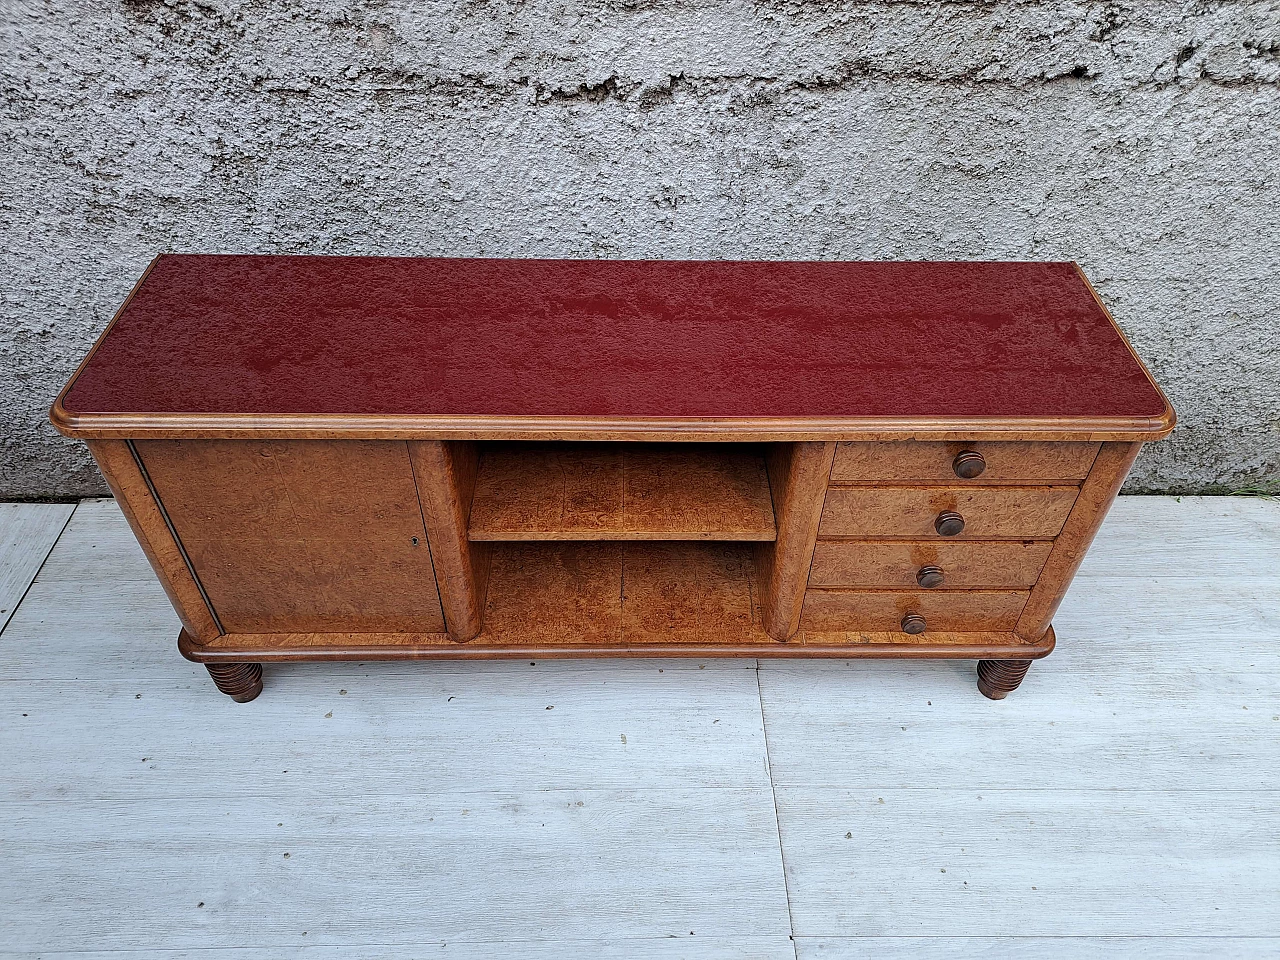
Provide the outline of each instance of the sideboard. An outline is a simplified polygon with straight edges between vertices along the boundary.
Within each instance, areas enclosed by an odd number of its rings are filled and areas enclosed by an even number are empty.
[[[180,653],[206,666],[219,690],[242,702],[259,695],[264,663],[319,660],[600,656],[891,657],[976,659],[979,691],[1001,699],[1056,642],[1051,619],[1143,443],[1169,433],[1175,414],[1077,266],[1069,263],[917,263],[604,261],[165,255],[155,259],[53,405],[50,418],[64,435],[84,439],[181,619]]]

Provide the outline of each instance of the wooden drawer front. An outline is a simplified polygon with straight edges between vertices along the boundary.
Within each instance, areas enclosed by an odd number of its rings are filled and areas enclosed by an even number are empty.
[[[911,612],[923,616],[926,622],[925,636],[931,631],[975,632],[996,631],[1012,631],[1029,595],[1027,591],[958,591],[946,592],[912,591],[897,592],[881,591],[810,590],[806,592],[800,625],[801,629],[819,632],[840,631],[901,632],[902,619]]]
[[[968,589],[987,587],[1029,587],[1035,583],[1052,547],[1052,542],[980,542],[956,543],[937,538],[933,541],[836,542],[830,541],[817,543],[808,582],[810,587],[834,587],[920,589],[916,576],[922,567],[935,566],[943,570],[943,582],[933,590]]]
[[[884,442],[843,442],[838,444],[832,474],[834,482],[909,481],[974,484],[1067,481],[1083,479],[1088,474],[1101,444],[1086,442],[976,441],[971,442],[888,441]],[[954,459],[961,451],[974,451],[982,455],[986,466],[976,478],[967,480],[958,476],[953,466]]]
[[[218,618],[229,633],[336,632],[440,632],[445,626],[429,548],[405,443],[397,441],[305,441],[161,440],[136,442],[136,449]]]
[[[1073,486],[1029,487],[995,486],[966,488],[938,487],[830,487],[826,495],[818,536],[870,539],[897,537],[941,541],[995,539],[1051,539],[1059,533],[1079,491]],[[935,520],[942,511],[954,511],[964,518],[964,530],[956,536],[943,538],[935,530]]]

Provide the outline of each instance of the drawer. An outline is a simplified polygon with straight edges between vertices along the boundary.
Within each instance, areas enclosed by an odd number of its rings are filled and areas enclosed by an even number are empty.
[[[1030,594],[1026,591],[964,591],[940,592],[918,591],[859,591],[810,589],[805,594],[800,629],[819,632],[838,631],[903,632],[902,620],[909,614],[923,616],[926,631],[967,632],[1012,631]]]
[[[1052,542],[954,542],[936,536],[934,541],[824,541],[817,544],[808,581],[810,587],[836,587],[921,589],[917,577],[922,568],[936,567],[942,571],[942,582],[931,589],[968,589],[984,587],[1029,587],[1035,583],[1052,547]]]
[[[963,521],[963,531],[947,539],[1053,539],[1059,532],[1079,492],[1076,486],[1021,487],[1001,486],[963,488],[949,487],[829,487],[821,516],[819,536],[869,539],[890,538],[942,540],[935,524],[941,512],[958,513]]]
[[[884,442],[843,442],[838,444],[831,477],[834,482],[890,481],[954,483],[960,481],[976,483],[1075,481],[1086,477],[1098,453],[1100,444],[1087,442],[976,441],[972,442],[888,441]],[[964,452],[977,453],[981,460],[971,457],[957,466],[957,456]]]

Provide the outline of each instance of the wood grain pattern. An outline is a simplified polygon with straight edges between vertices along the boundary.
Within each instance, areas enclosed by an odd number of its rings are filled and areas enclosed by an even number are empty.
[[[943,584],[933,589],[971,589],[987,587],[1029,587],[1035,583],[1052,547],[1049,541],[957,542],[936,538],[932,541],[820,541],[816,547],[808,582],[810,587],[837,587],[860,588],[886,587],[918,589],[917,572],[926,565],[938,565],[944,572]]]
[[[482,629],[490,559],[487,545],[470,543],[467,534],[477,477],[479,454],[476,444],[463,441],[424,441],[410,443],[408,447],[416,486],[422,509],[444,616],[449,634],[456,642],[472,640]]]
[[[484,445],[470,518],[471,540],[735,540],[772,541],[775,537],[774,515],[763,457],[758,448],[736,444],[655,444],[525,443]]]
[[[136,447],[225,631],[245,633],[349,631],[364,632],[433,632],[445,629],[426,533],[405,443],[398,442],[226,441],[141,441]]]
[[[609,644],[615,646],[661,646],[674,643],[745,644],[765,640],[754,614],[751,590],[754,573],[749,547],[733,544],[661,543],[546,543],[495,546],[492,578],[482,642],[497,644]]]
[[[544,645],[566,643],[585,645],[622,643],[622,585],[623,545],[607,542],[494,544],[484,618],[484,632],[475,643]]]
[[[445,627],[425,534],[420,531],[401,540],[191,540],[187,546],[189,557],[226,630],[233,632],[345,632],[443,631]]]
[[[800,627],[806,631],[892,631],[898,629],[904,616],[912,612],[924,617],[930,630],[953,632],[1006,632],[1012,630],[1029,596],[1026,591],[862,591],[811,589],[806,592]]]
[[[952,539],[1051,539],[1059,533],[1079,491],[1075,486],[1013,487],[833,487],[828,491],[818,532],[820,537],[941,539],[934,528],[935,518],[943,511],[957,511],[964,519],[964,531]]]
[[[886,627],[860,621],[854,631],[845,620],[825,634],[819,624],[783,646],[763,631],[752,595],[757,579],[749,544],[686,543],[543,542],[494,544],[484,632],[467,644],[452,643],[445,634],[320,633],[231,634],[213,647],[194,648],[180,641],[184,655],[202,662],[217,660],[377,659],[604,656],[747,656],[800,655],[839,656],[1038,657],[1052,650],[1052,637],[1038,646],[1025,644],[1009,632],[983,628],[969,633],[945,629],[942,624],[921,638],[900,633],[896,623]]]
[[[622,635],[624,643],[642,645],[688,642],[691,637],[698,636],[702,642],[716,645],[758,643],[764,640],[751,593],[755,572],[750,548],[724,544],[673,543],[640,546],[632,544],[624,550]]]
[[[980,475],[967,483],[980,484],[1075,481],[1085,478],[1097,454],[1099,444],[1086,442],[1041,443],[1029,441],[969,441],[931,442],[912,440],[873,442],[843,442],[838,444],[832,472],[832,482],[933,482],[954,485],[960,481],[953,468],[954,458],[964,450],[981,453],[986,467]]]
[[[422,519],[404,442],[295,441],[260,440],[254,441],[139,441],[136,446],[173,523],[184,539],[250,540],[271,538],[357,540],[399,539],[408,528],[421,535]]]
[[[1034,641],[1049,625],[1088,549],[1141,449],[1141,443],[1108,443],[1103,445],[1094,466],[1085,482],[1047,561],[1045,567],[1017,624],[1016,631],[1021,636]]]
[[[876,637],[910,629],[969,636],[949,649],[1026,642],[1039,656],[1051,615],[1118,484],[1104,484],[1106,450],[1168,433],[1175,414],[1079,270],[1072,264],[581,263],[569,261],[160,257],[52,407],[54,425],[72,435],[106,437],[123,430],[216,631],[257,638],[284,656],[331,656],[356,650],[436,656],[438,637],[480,642],[470,656],[513,647],[571,649],[752,651],[768,638],[826,649],[892,647]],[[489,541],[754,541],[754,563],[741,552],[503,551],[502,594],[489,590]],[[209,633],[194,623],[181,644],[189,656]],[[1030,586],[1012,641],[1010,616]],[[942,355],[929,328],[952,333]],[[773,441],[764,456],[740,441]],[[669,446],[611,442],[663,438]],[[932,643],[898,643],[918,655]]]
[[[763,628],[774,640],[787,641],[798,628],[803,597],[811,563],[835,448],[835,443],[772,444],[768,449],[767,462],[771,492],[778,533],[776,543],[757,548],[758,594]]]
[[[862,630],[801,630],[787,647],[797,646],[804,651],[803,656],[840,656],[847,659],[937,659],[1025,658],[1036,659],[1046,657],[1055,650],[1056,638],[1052,627],[1039,641],[1032,643],[1023,640],[1011,632],[953,631],[930,629],[915,635],[903,633],[898,624],[890,631]]]
[[[92,441],[88,446],[129,525],[161,583],[188,635],[197,643],[205,642],[221,634],[222,630],[183,554],[182,548],[170,530],[164,514],[152,493],[128,441]]]

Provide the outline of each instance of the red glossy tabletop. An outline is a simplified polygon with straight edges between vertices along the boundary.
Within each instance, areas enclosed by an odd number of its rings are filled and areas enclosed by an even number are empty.
[[[161,256],[63,398],[71,415],[135,413],[298,414],[617,418],[1044,418],[1161,417],[1166,404],[1071,263],[921,263],[598,261],[169,255]]]

